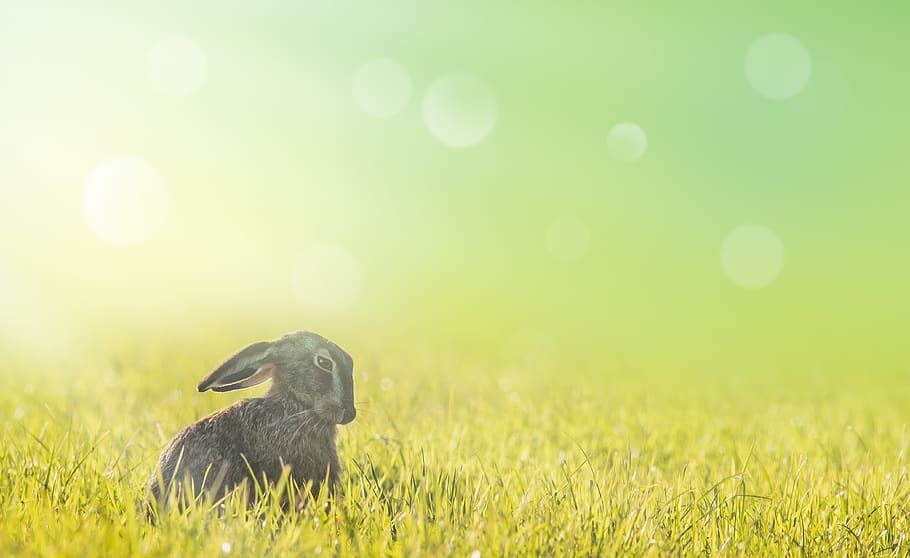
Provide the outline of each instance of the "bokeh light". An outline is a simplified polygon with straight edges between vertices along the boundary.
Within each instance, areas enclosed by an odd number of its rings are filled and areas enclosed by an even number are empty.
[[[756,289],[768,286],[777,280],[783,268],[784,262],[784,247],[778,235],[769,228],[758,225],[743,225],[732,230],[723,241],[721,249],[721,267],[726,277],[737,286],[748,289]]]
[[[561,216],[551,222],[546,231],[546,245],[551,255],[559,260],[572,261],[582,258],[588,251],[591,241],[592,234],[588,225],[578,217],[572,216]]]
[[[514,15],[490,5],[469,16],[456,8],[426,17],[402,6],[374,6],[355,19],[343,8],[280,5],[266,11],[226,10],[213,20],[211,9],[193,3],[176,11],[153,4],[128,10],[18,2],[0,37],[0,190],[0,248],[6,268],[15,271],[51,314],[95,329],[186,324],[185,315],[255,314],[263,328],[333,326],[405,339],[417,333],[433,344],[469,343],[480,353],[499,357],[504,335],[524,323],[544,324],[559,341],[564,356],[579,354],[608,337],[629,361],[708,362],[716,353],[717,324],[727,320],[730,299],[767,301],[749,317],[751,340],[807,358],[844,334],[820,313],[792,319],[818,334],[798,343],[769,318],[803,308],[823,308],[857,327],[858,347],[899,346],[895,294],[910,276],[910,265],[895,242],[910,233],[901,209],[909,205],[902,135],[910,124],[900,108],[909,76],[893,64],[902,36],[898,18],[860,9],[818,23],[817,11],[766,6],[753,18],[729,18],[729,8],[711,7],[697,29],[637,5],[580,4],[532,8],[532,20],[555,26],[514,25]],[[732,237],[721,269],[721,247],[730,228],[749,222],[765,223],[784,241],[784,268],[747,262]],[[320,243],[342,247],[342,287],[307,286],[327,270],[296,272],[307,246]],[[121,177],[88,179],[97,165],[121,154],[133,154]],[[694,292],[700,309],[682,329],[673,317],[691,315]],[[739,292],[739,285],[771,285],[763,294]],[[749,350],[727,338],[730,353]]]
[[[608,153],[615,159],[627,163],[631,163],[637,161],[643,157],[647,148],[647,139],[645,133],[640,126],[634,123],[628,122],[615,125],[608,133],[607,141]]]
[[[82,206],[85,220],[92,230],[101,238],[115,244],[127,245],[142,242],[158,231],[166,222],[168,211],[168,196],[162,177],[156,169],[143,160],[133,157],[123,157],[104,162],[93,171],[86,182],[83,193]]]
[[[475,145],[485,139],[493,130],[497,117],[497,104],[493,92],[483,81],[470,74],[456,73],[441,77],[432,83],[425,94],[422,107],[424,121],[431,135],[443,144],[453,147],[467,147]]]
[[[362,271],[358,260],[344,247],[330,244],[312,246],[306,249],[300,257],[293,272],[293,290],[303,309],[315,314],[326,315],[336,314],[352,307],[360,296],[362,288]]]
[[[763,96],[773,100],[789,99],[802,91],[809,81],[812,71],[812,61],[808,50],[800,40],[790,35],[782,33],[773,33],[761,37],[752,44],[745,57],[745,73],[748,81],[754,90]]]
[[[906,343],[910,278],[910,159],[906,155],[910,3],[711,3],[663,5],[640,2],[497,3],[181,2],[10,2],[0,6],[0,364],[7,424],[0,548],[46,554],[164,555],[401,554],[492,556],[503,554],[755,554],[766,546],[812,554],[910,554],[910,516],[903,514],[910,361]],[[298,329],[319,332],[351,353],[357,421],[338,429],[339,494],[327,516],[320,502],[282,520],[283,493],[270,494],[267,507],[180,505],[149,523],[142,501],[161,446],[185,425],[242,398],[266,393],[270,385],[223,394],[193,393],[194,383],[222,358],[244,346]],[[803,502],[818,530],[793,529]],[[301,415],[302,436],[328,430]]]
[[[177,97],[187,96],[197,91],[203,84],[206,78],[207,70],[207,58],[203,49],[192,38],[173,36],[163,38],[156,42],[148,52],[146,67],[148,77],[155,89],[165,95]]]
[[[411,77],[407,70],[400,62],[385,58],[378,58],[368,62],[358,69],[353,79],[352,86],[352,97],[357,106],[367,114],[377,118],[387,118],[401,113],[406,107],[410,101],[413,89]]]

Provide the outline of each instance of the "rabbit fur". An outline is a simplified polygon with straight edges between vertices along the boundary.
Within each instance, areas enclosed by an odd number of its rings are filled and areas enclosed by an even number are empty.
[[[265,396],[245,399],[187,426],[168,443],[159,457],[157,467],[148,484],[148,501],[163,505],[175,482],[175,494],[198,496],[203,493],[218,498],[240,485],[255,483],[274,485],[288,466],[290,478],[302,489],[308,485],[314,497],[324,481],[332,491],[338,480],[340,465],[336,450],[336,425],[350,423],[356,415],[353,399],[353,361],[350,355],[334,343],[315,333],[299,330],[272,341],[254,343],[229,358],[198,384],[197,390],[222,392],[250,387],[271,379],[273,383]],[[253,490],[250,502],[254,503],[257,491]]]

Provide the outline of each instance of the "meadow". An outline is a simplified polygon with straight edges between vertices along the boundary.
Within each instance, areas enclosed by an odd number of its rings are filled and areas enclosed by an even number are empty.
[[[910,222],[909,75],[906,64],[910,2],[731,2],[661,3],[343,2],[200,2],[0,2],[0,558],[7,556],[794,556],[909,556],[907,422],[910,415],[907,340]],[[146,521],[145,489],[163,445],[188,423],[267,388],[221,394],[195,392],[197,382],[239,347],[295,329],[312,329],[353,354],[357,419],[339,430],[340,493],[285,516],[272,498],[248,512],[242,498],[163,512],[154,525]]]
[[[289,555],[393,556],[634,555],[772,556],[902,556],[910,552],[906,461],[908,386],[895,377],[766,377],[760,380],[703,375],[672,380],[642,371],[604,370],[572,371],[493,359],[471,361],[428,351],[361,351],[355,373],[359,418],[338,433],[343,466],[342,497],[327,508],[322,500],[288,516],[268,501],[249,513],[237,496],[218,509],[169,510],[154,526],[145,520],[142,504],[147,481],[161,447],[182,426],[238,398],[258,394],[263,388],[230,394],[197,394],[193,388],[226,343],[214,347],[125,352],[105,366],[86,366],[67,371],[31,370],[22,362],[8,361],[3,369],[0,499],[0,556],[244,556]]]

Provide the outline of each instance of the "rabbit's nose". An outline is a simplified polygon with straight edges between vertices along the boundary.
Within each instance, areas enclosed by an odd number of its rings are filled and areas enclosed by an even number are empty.
[[[343,415],[342,419],[341,424],[347,424],[354,420],[356,413],[356,409],[352,406],[344,409]]]

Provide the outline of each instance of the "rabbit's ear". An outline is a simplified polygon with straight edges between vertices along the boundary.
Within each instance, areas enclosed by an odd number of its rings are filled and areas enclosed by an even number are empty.
[[[269,353],[273,343],[267,342],[257,342],[245,348],[225,361],[198,384],[197,390],[201,392],[211,389],[217,392],[221,392],[250,387],[266,381],[272,377],[275,366],[268,361]]]

